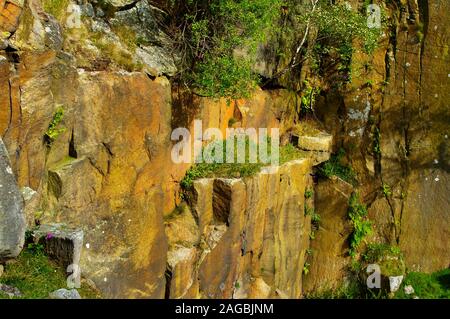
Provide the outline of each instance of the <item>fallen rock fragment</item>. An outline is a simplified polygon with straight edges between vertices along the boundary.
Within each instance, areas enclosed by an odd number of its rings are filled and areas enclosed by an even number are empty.
[[[0,292],[4,293],[5,294],[11,298],[18,297],[22,297],[22,294],[18,288],[11,286],[3,284],[0,284]]]
[[[409,295],[414,293],[415,292],[413,287],[410,285],[408,285],[404,287],[404,290],[405,294]]]
[[[65,269],[70,265],[79,265],[83,243],[84,234],[82,230],[70,228],[63,224],[48,224],[39,226],[39,228],[33,231],[33,242],[43,244],[45,253]]]
[[[0,260],[5,259],[14,258],[18,256],[22,249],[24,244],[26,226],[25,222],[24,205],[23,199],[11,167],[10,162],[6,148],[1,138],[0,139]]]
[[[403,279],[403,275],[401,276],[390,276],[389,278],[389,282],[390,292],[395,292],[399,289]]]
[[[59,289],[49,294],[49,298],[52,299],[81,299],[81,297],[80,295],[76,289],[66,290],[68,289]]]

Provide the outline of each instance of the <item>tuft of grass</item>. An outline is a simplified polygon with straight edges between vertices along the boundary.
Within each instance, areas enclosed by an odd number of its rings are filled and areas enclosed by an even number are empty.
[[[318,291],[311,292],[303,296],[307,299],[363,299],[368,297],[364,294],[364,290],[358,281],[351,281],[350,283],[342,285],[339,287],[334,289],[330,288],[325,288]]]
[[[303,269],[303,274],[306,275],[309,273],[310,264],[306,262],[305,263]]]
[[[368,263],[375,263],[388,256],[402,257],[402,254],[399,248],[395,246],[388,245],[388,244],[371,243],[367,245],[367,247],[366,251],[362,256],[363,260]]]
[[[113,26],[113,30],[116,35],[120,38],[121,42],[125,44],[126,46],[130,51],[130,52],[134,52],[136,49],[138,45],[138,40],[136,34],[136,33],[131,27],[127,26]],[[144,40],[140,39],[140,43]]]
[[[312,198],[313,194],[314,196],[314,191],[311,189],[307,189],[305,192],[304,197],[305,195],[305,199],[309,199]]]
[[[318,175],[323,177],[330,178],[333,176],[336,176],[349,183],[353,185],[357,185],[356,175],[351,167],[343,164],[342,160],[345,155],[345,151],[341,148],[338,152],[332,156],[328,161],[320,165],[318,171]]]
[[[303,158],[305,153],[293,145],[291,144],[287,144],[287,145],[280,147],[280,165],[296,159]]]
[[[69,6],[70,0],[43,0],[43,5],[44,11],[52,15],[57,19],[61,21],[65,16],[66,15],[68,6]]]
[[[19,299],[47,299],[50,293],[56,290],[67,287],[67,276],[64,270],[53,262],[44,254],[43,250],[40,246],[32,245],[26,248],[18,257],[14,262],[6,265],[4,274],[0,278],[0,283],[12,286],[18,288],[23,296]],[[82,298],[91,299],[100,298],[99,292],[95,291],[82,281],[81,287],[78,291]],[[0,299],[5,298],[10,298],[6,295],[0,293]]]
[[[64,110],[62,106],[61,106],[59,107],[58,107],[52,119],[44,136],[48,144],[52,143],[57,139],[59,135],[63,133],[66,129],[60,125],[63,120],[64,114]]]
[[[416,296],[422,299],[450,299],[450,267],[430,274],[417,272],[411,272],[407,274],[400,288],[396,293],[394,298],[401,299],[411,299]],[[404,291],[404,286],[410,285],[414,288],[414,293],[408,296]]]
[[[167,215],[163,218],[166,223],[174,219],[178,216],[179,216],[183,213],[186,208],[182,203],[181,205],[177,206]]]
[[[243,178],[252,176],[259,172],[261,168],[269,164],[261,163],[259,157],[256,163],[250,163],[249,156],[249,146],[250,142],[247,138],[246,142],[245,163],[197,163],[188,170],[185,176],[180,183],[183,189],[187,190],[187,189],[191,188],[194,180],[204,178]],[[280,147],[279,162],[280,165],[298,158],[302,158],[304,153],[300,150],[291,144],[285,145],[287,146]],[[226,141],[221,141],[218,143],[223,143],[223,159],[226,159]],[[268,151],[270,154],[270,141],[268,141]],[[235,157],[237,152],[235,148]]]
[[[319,224],[321,219],[320,215],[314,212],[313,213],[311,217],[311,221],[315,224],[317,225]]]
[[[396,276],[401,275],[405,273],[405,264],[403,258],[403,254],[397,246],[392,246],[387,244],[373,243],[368,243],[366,250],[361,256],[363,261],[368,264],[378,264],[381,269],[381,273],[386,276]]]
[[[92,43],[101,51],[102,55],[107,57],[119,67],[129,72],[135,71],[139,71],[142,69],[143,65],[134,61],[132,53],[111,42],[106,39],[102,33],[98,32],[91,36]],[[131,46],[130,50],[134,53],[136,46],[134,37],[131,29],[123,28],[119,34],[118,36],[124,41],[127,47]]]

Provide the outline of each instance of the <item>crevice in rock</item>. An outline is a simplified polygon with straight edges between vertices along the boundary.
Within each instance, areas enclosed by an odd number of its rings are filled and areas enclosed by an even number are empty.
[[[232,190],[230,184],[222,180],[216,179],[213,185],[213,216],[216,223],[221,224],[225,224],[229,227],[229,218],[231,207],[230,208],[231,202]]]
[[[62,181],[59,175],[55,172],[49,171],[48,174],[48,192],[52,195],[57,199],[61,198],[62,192]]]
[[[152,81],[154,81],[156,78],[157,77],[148,73],[146,73],[147,77]]]
[[[78,158],[78,155],[75,147],[74,138],[74,130],[72,130],[71,137],[71,139],[69,143],[69,154],[68,152],[69,157],[76,158],[74,159]]]
[[[119,7],[116,11],[116,12],[125,11],[129,10],[134,8],[140,0],[137,0],[129,4]]]
[[[103,142],[102,144],[105,148],[109,155],[112,157],[114,156],[114,154],[111,149],[111,146],[107,143]]]
[[[166,285],[165,286],[165,299],[170,299],[170,293],[172,278],[172,269],[171,271],[169,264],[165,272]]]
[[[12,125],[13,115],[13,105],[12,92],[12,88],[11,79],[8,79],[9,99],[9,107],[10,113],[8,126],[6,130],[5,134],[9,131]]]
[[[418,7],[419,5],[419,19],[423,26],[423,37],[421,40],[420,52],[419,57],[420,62],[419,65],[419,85],[418,89],[419,103],[419,114],[421,114],[423,107],[422,87],[423,79],[423,60],[424,56],[425,46],[429,22],[428,5],[428,0],[419,0]]]

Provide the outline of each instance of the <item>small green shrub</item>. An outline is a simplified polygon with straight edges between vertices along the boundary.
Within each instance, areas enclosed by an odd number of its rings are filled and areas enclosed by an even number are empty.
[[[303,269],[303,274],[306,275],[309,273],[310,264],[306,262],[305,263]]]
[[[185,80],[191,84],[199,94],[212,97],[240,98],[247,97],[258,82],[258,76],[251,70],[256,60],[257,46],[266,39],[268,34],[272,32],[280,15],[281,0],[214,0],[207,3],[199,0],[192,0],[184,4],[185,15],[182,22],[184,32],[175,36],[181,38],[179,42],[183,44],[180,49],[184,52],[183,56],[191,58],[184,59],[184,65],[181,69],[187,69]]]
[[[386,244],[372,243],[368,243],[366,250],[361,256],[365,264],[378,264],[381,269],[381,273],[385,276],[396,276],[404,274],[406,271],[403,255],[398,247]]]
[[[305,192],[305,199],[309,199],[313,197],[312,196],[314,195],[314,190],[310,189],[307,189]]]
[[[301,108],[303,113],[309,113],[314,111],[314,107],[316,100],[316,96],[320,94],[320,88],[315,88],[310,85],[308,81],[305,80],[304,83],[305,89],[304,87],[301,99]]]
[[[46,141],[50,144],[56,140],[60,134],[61,134],[67,130],[63,127],[59,127],[63,119],[64,115],[64,111],[62,106],[58,107],[49,125],[44,137],[45,137]]]
[[[244,97],[249,97],[251,91],[256,87],[257,81],[257,77],[251,70],[251,60],[247,58],[238,58],[230,56],[222,56],[210,55],[198,68],[194,75],[194,80],[198,90],[199,94],[212,97],[226,97],[236,99]]]
[[[27,249],[31,252],[38,254],[43,252],[44,251],[44,247],[43,244],[39,243],[30,243],[27,245]]]
[[[317,75],[321,74],[320,65],[325,60],[332,61],[336,66],[337,73],[340,79],[334,82],[334,86],[339,88],[344,84],[352,81],[352,60],[356,47],[361,46],[364,52],[368,54],[372,54],[377,46],[383,29],[369,28],[367,24],[367,17],[365,13],[365,8],[361,11],[354,10],[350,8],[345,4],[333,4],[324,1],[320,3],[314,12],[306,12],[301,19],[304,21],[311,21],[312,25],[317,32],[317,37],[312,50],[310,58],[312,62],[312,69]]]
[[[324,177],[329,178],[333,176],[337,176],[343,180],[354,185],[356,184],[356,175],[351,167],[342,164],[342,160],[345,155],[345,151],[341,148],[338,153],[331,156],[330,160],[320,165],[318,171],[318,175]]]
[[[391,196],[392,195],[392,191],[390,186],[387,184],[383,183],[382,185],[382,189],[383,195],[387,198]]]
[[[311,219],[312,222],[316,224],[319,224],[321,219],[320,215],[314,212],[313,213]]]
[[[321,219],[319,214],[316,213],[314,209],[310,207],[305,203],[304,208],[304,215],[307,216],[311,216],[311,220],[313,224],[317,225],[319,224]]]
[[[350,256],[355,257],[358,249],[361,244],[364,240],[367,235],[371,234],[372,230],[372,226],[371,222],[367,218],[367,209],[365,205],[361,204],[359,200],[359,196],[354,192],[349,199],[349,203],[348,216],[351,221],[353,227],[353,231],[349,238],[350,242]]]

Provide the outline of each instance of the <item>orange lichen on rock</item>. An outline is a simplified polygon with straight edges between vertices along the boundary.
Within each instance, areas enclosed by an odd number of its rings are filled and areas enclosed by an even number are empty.
[[[22,6],[20,1],[8,0],[0,0],[0,31],[4,32],[8,32],[13,33],[17,28],[19,23],[19,19],[22,12]]]

